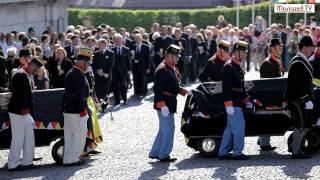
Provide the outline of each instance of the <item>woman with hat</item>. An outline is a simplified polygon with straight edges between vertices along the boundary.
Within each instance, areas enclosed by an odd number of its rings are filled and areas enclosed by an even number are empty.
[[[33,124],[34,122],[31,114],[33,114],[33,87],[31,82],[31,78],[35,71],[39,68],[45,64],[44,60],[36,56],[31,61],[29,64],[18,69],[13,73],[12,78],[12,82],[11,86],[12,96],[9,103],[8,108],[9,115],[11,123],[12,137],[10,151],[8,161],[8,170],[25,170],[34,168],[33,162],[34,154],[34,149],[35,145],[34,136]],[[23,149],[23,157],[21,162],[20,158],[21,152]]]
[[[65,78],[65,91],[63,97],[63,104],[64,126],[64,151],[63,164],[67,166],[78,166],[84,163],[80,157],[83,151],[85,144],[87,132],[87,121],[89,117],[87,107],[87,100],[89,96],[89,85],[85,75],[89,67],[92,60],[92,50],[87,48],[81,48],[75,64],[72,68],[67,74]]]
[[[227,59],[229,53],[229,49],[231,45],[231,43],[227,41],[223,40],[219,43],[217,51],[214,56],[209,59],[204,69],[201,73],[199,77],[199,80],[202,82],[218,81],[222,81],[222,71]]]
[[[224,131],[219,151],[219,159],[227,159],[244,160],[248,159],[248,156],[243,154],[242,152],[244,145],[245,125],[245,121],[243,115],[242,107],[244,103],[247,103],[249,98],[244,86],[244,76],[245,70],[241,66],[241,62],[246,60],[246,58],[248,43],[241,41],[237,41],[234,45],[232,50],[233,54],[230,62],[226,63],[223,69],[222,90],[223,97],[226,110],[227,114],[227,125]],[[229,151],[232,149],[233,153],[229,155]]]
[[[301,114],[301,117],[297,119],[294,127],[292,149],[292,159],[301,159],[310,158],[310,156],[302,151],[301,148],[302,141],[304,137],[313,123],[312,113],[313,107],[313,91],[312,89],[313,69],[311,65],[308,61],[308,59],[314,53],[315,47],[312,40],[310,36],[303,36],[298,45],[299,51],[295,57],[291,60],[288,74],[287,85],[285,92],[285,100],[288,100],[289,106],[293,106],[299,110],[298,114]]]
[[[169,157],[173,147],[174,133],[175,126],[174,125],[174,114],[176,111],[177,105],[177,101],[176,96],[179,94],[184,95],[192,93],[180,87],[178,76],[175,67],[178,62],[181,50],[181,47],[171,44],[167,49],[165,54],[165,58],[163,62],[159,64],[155,72],[154,95],[155,93],[154,103],[154,107],[157,111],[158,116],[159,120],[159,130],[151,150],[149,154],[149,158],[153,159],[157,159],[163,162],[175,162],[176,158]]]

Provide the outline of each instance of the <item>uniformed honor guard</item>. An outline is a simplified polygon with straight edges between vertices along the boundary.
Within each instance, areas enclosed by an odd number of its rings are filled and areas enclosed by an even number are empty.
[[[163,62],[159,64],[155,72],[155,79],[154,92],[155,96],[154,101],[154,107],[157,111],[158,116],[159,120],[159,130],[151,150],[149,154],[149,158],[153,159],[157,159],[163,162],[172,162],[176,160],[176,158],[169,157],[173,147],[174,133],[175,126],[174,123],[174,113],[176,112],[177,102],[176,96],[179,94],[184,95],[192,93],[180,87],[178,78],[175,70],[175,66],[178,62],[181,50],[182,49],[178,46],[171,44],[167,49],[165,54],[165,58]]]
[[[11,86],[12,96],[9,103],[8,108],[9,115],[11,123],[11,129],[12,137],[10,151],[8,161],[8,169],[13,171],[18,170],[25,170],[35,168],[33,164],[34,152],[35,145],[34,134],[33,126],[34,122],[31,114],[33,114],[33,89],[31,77],[34,72],[39,68],[45,64],[44,60],[37,56],[32,59],[30,63],[18,69],[13,73],[12,78],[12,82]],[[21,152],[23,149],[23,157],[21,162]]]
[[[248,43],[241,41],[237,41],[234,45],[232,50],[233,54],[230,62],[226,63],[223,69],[222,92],[227,114],[227,124],[223,134],[222,140],[219,151],[219,159],[226,159],[245,160],[249,158],[248,156],[243,154],[242,151],[244,146],[245,126],[245,121],[243,115],[242,107],[244,103],[247,103],[249,98],[244,86],[244,76],[245,70],[241,66],[241,61],[245,61],[247,52]],[[229,151],[232,149],[233,155],[229,154]]]
[[[275,38],[271,40],[270,47],[270,54],[269,58],[265,60],[262,64],[260,68],[260,78],[274,78],[283,76],[284,72],[284,68],[282,66],[281,56],[282,54],[284,44],[283,46],[281,39],[277,38]],[[270,136],[260,136],[258,140],[258,145],[260,145],[261,152],[262,151],[271,151],[277,148],[270,145]]]
[[[67,74],[65,80],[65,91],[63,97],[64,133],[64,151],[63,164],[69,166],[75,166],[83,164],[84,162],[81,157],[85,144],[87,132],[87,125],[88,115],[87,104],[87,100],[89,96],[89,85],[87,80],[85,74],[89,67],[93,57],[92,54],[92,50],[87,48],[81,48],[79,54],[76,59],[75,64],[71,70]]]
[[[310,155],[304,153],[301,149],[301,145],[304,137],[313,123],[312,113],[313,107],[313,88],[312,84],[313,74],[312,76],[313,70],[311,65],[308,61],[308,58],[314,53],[315,47],[312,40],[310,36],[305,36],[301,38],[299,44],[298,42],[299,51],[295,57],[291,60],[288,74],[287,85],[284,98],[288,101],[290,108],[290,105],[298,109],[297,113],[301,115],[301,116],[297,118],[297,122],[295,124],[293,133],[292,154],[292,159],[301,159],[310,158]]]
[[[199,80],[202,82],[221,81],[222,81],[223,72],[223,68],[225,64],[229,53],[229,49],[231,45],[231,43],[227,41],[223,40],[219,43],[218,48],[218,49],[215,55],[208,60],[206,65],[204,69],[201,73],[199,77]]]

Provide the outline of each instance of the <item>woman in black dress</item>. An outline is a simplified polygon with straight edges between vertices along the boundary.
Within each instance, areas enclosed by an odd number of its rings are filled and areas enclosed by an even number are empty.
[[[54,58],[51,57],[49,60],[48,65],[49,76],[50,82],[50,87],[53,88],[64,88],[64,80],[66,75],[73,65],[71,61],[72,60],[67,59],[67,54],[64,48],[60,47],[56,49]]]

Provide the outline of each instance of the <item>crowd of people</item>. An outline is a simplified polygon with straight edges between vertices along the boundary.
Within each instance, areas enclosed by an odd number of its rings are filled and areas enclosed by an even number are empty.
[[[256,22],[241,29],[227,23],[223,16],[219,16],[217,24],[200,29],[193,24],[183,27],[182,23],[176,22],[175,27],[153,23],[150,34],[143,27],[136,27],[130,34],[124,27],[118,30],[104,23],[97,27],[69,26],[65,33],[57,33],[49,26],[37,39],[35,31],[31,26],[26,33],[13,31],[6,34],[0,33],[0,91],[5,92],[11,90],[17,99],[22,92],[20,81],[25,81],[20,77],[28,77],[24,83],[29,83],[28,93],[31,88],[37,90],[53,88],[65,88],[63,103],[65,126],[65,149],[64,164],[77,165],[82,164],[80,156],[85,145],[86,125],[90,114],[87,107],[87,98],[92,97],[97,105],[108,101],[110,92],[113,92],[113,105],[119,105],[122,99],[125,106],[128,100],[127,92],[131,85],[131,76],[133,80],[134,96],[140,100],[148,93],[148,83],[154,82],[154,107],[158,112],[161,127],[149,155],[150,158],[166,162],[171,162],[177,159],[169,157],[173,144],[174,125],[173,121],[177,103],[176,98],[177,94],[186,95],[192,95],[192,91],[188,91],[182,87],[192,82],[222,81],[222,88],[228,123],[223,136],[219,153],[220,159],[230,159],[229,151],[233,142],[233,154],[231,159],[247,159],[246,155],[242,154],[244,143],[244,129],[245,125],[242,110],[243,102],[247,105],[254,103],[260,104],[257,100],[251,102],[249,97],[244,89],[244,73],[251,70],[260,71],[261,78],[268,78],[279,77],[289,70],[286,97],[288,101],[300,103],[302,113],[307,114],[309,109],[313,109],[312,94],[307,87],[311,86],[313,77],[318,78],[316,73],[320,73],[320,68],[317,60],[320,56],[320,48],[315,52],[314,46],[320,46],[320,29],[317,25],[314,17],[310,18],[309,26],[302,20],[292,27],[274,23],[269,28],[261,16],[256,16]],[[307,156],[301,152],[299,143],[305,132],[303,127],[296,127],[294,134],[294,142],[299,142],[293,145],[293,158],[306,158]],[[27,123],[33,121],[28,108],[11,106],[10,119],[25,118]],[[270,143],[270,137],[261,136],[258,140],[262,150],[271,150],[275,149]],[[18,168],[18,151],[10,151],[9,168],[13,169]],[[30,152],[25,163],[30,164],[34,155]],[[14,138],[19,144],[23,143],[18,136]],[[79,131],[72,131],[78,127]]]

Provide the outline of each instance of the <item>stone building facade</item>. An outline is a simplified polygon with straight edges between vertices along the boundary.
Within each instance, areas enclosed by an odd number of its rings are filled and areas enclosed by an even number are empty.
[[[34,27],[36,31],[37,35],[40,35],[44,29],[48,26],[52,26],[56,30],[60,32],[65,31],[68,24],[68,16],[67,11],[68,3],[64,0],[0,0],[0,32],[10,32],[14,30],[21,32],[26,32],[29,27]]]

